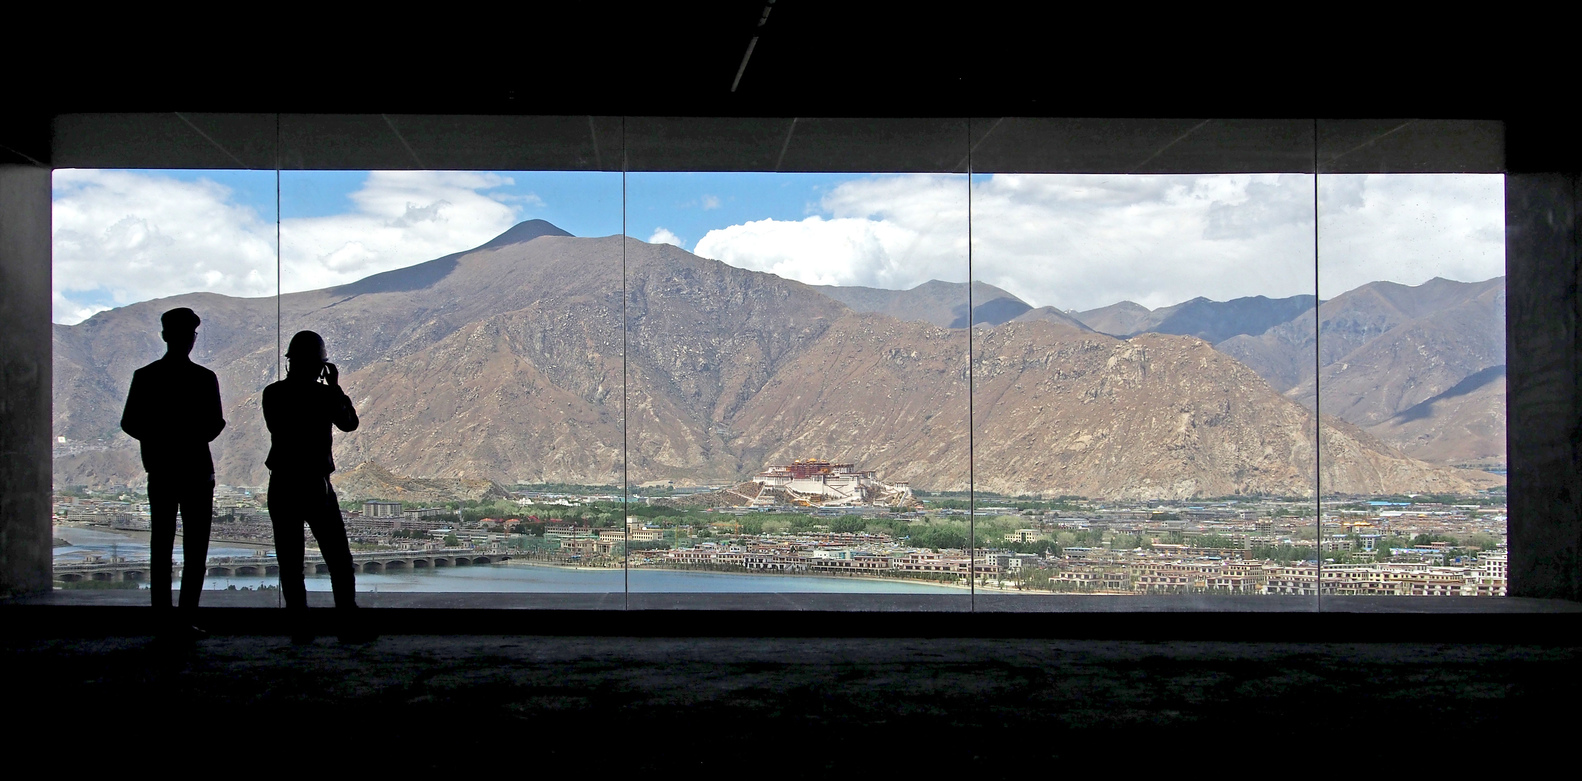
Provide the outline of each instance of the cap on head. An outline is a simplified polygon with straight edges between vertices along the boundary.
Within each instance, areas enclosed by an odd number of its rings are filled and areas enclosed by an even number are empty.
[[[323,338],[313,331],[300,331],[291,338],[286,354],[287,358],[304,358],[310,360],[323,361],[327,360],[327,351]]]
[[[181,307],[164,312],[161,317],[161,324],[164,331],[175,333],[195,332],[201,322],[199,316],[189,308]]]

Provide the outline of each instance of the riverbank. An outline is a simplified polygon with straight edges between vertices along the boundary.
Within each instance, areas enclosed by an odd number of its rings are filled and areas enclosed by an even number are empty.
[[[928,593],[965,595],[973,590],[967,583],[852,574],[674,568],[652,565],[636,567],[595,567],[579,564],[513,558],[504,563],[485,566],[358,574],[359,591],[458,591],[540,593],[612,593],[624,591],[730,593],[753,592]],[[147,560],[151,533],[144,531],[108,529],[94,526],[57,525],[56,533],[71,544],[56,550],[56,561],[67,562],[93,556],[119,556],[134,560]],[[276,583],[276,577],[206,577],[205,589],[257,588]],[[245,547],[221,540],[211,540],[210,557],[255,555],[273,547],[255,544]],[[309,590],[329,590],[328,576],[308,576]],[[1041,593],[978,586],[978,591],[997,593]]]
[[[656,572],[718,575],[728,577],[809,578],[833,581],[859,581],[890,584],[907,584],[934,587],[968,593],[974,590],[968,583],[870,575],[803,572],[791,572],[776,570],[750,571],[743,569],[716,569],[646,565],[628,570],[633,576],[639,573]],[[579,572],[622,572],[621,567],[591,567],[553,562],[514,558],[493,566],[543,568]],[[997,587],[978,584],[976,591],[1009,594],[1046,594],[1051,593]]]
[[[53,546],[53,557],[57,560],[74,560],[86,556],[100,556],[113,555],[135,560],[148,559],[151,542],[151,531],[117,529],[85,524],[56,524],[53,528],[53,536],[66,544]],[[209,557],[240,556],[254,556],[273,549],[273,545],[246,540],[210,539]],[[183,546],[182,535],[177,534],[174,547],[179,551]]]
[[[953,594],[967,596],[964,588],[916,581],[797,575],[773,575],[649,569],[600,568],[496,564],[485,566],[446,567],[377,573],[359,573],[355,582],[359,592],[528,593],[592,594],[647,593],[741,594],[749,593],[916,594]],[[251,589],[274,585],[278,579],[270,576],[209,577],[205,577],[204,590]],[[331,585],[328,575],[308,575],[305,584],[310,591],[329,591]]]

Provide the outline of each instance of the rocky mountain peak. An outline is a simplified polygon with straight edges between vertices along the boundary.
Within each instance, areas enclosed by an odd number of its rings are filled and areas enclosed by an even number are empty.
[[[572,237],[572,234],[542,219],[533,219],[519,223],[487,242],[471,251],[477,251],[496,248],[513,244],[524,243],[543,236]]]

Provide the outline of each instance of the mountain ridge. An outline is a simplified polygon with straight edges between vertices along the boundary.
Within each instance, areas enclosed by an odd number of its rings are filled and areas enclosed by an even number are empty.
[[[898,290],[857,286],[813,285],[813,289],[842,303],[856,311],[881,313],[904,320],[918,320],[942,327],[960,328],[983,323],[997,325],[1009,321],[1034,308],[1007,291],[981,281],[972,282],[970,288],[971,316],[967,311],[969,304],[969,286],[965,283],[955,283],[932,279],[906,290]]]
[[[995,489],[1157,498],[1253,492],[1300,492],[1313,428],[1310,415],[1240,365],[1194,337],[1157,334],[1119,340],[1066,321],[1013,320],[978,325],[969,351],[969,329],[948,327],[967,313],[934,309],[945,326],[857,310],[814,287],[626,237],[582,238],[544,234],[449,256],[452,266],[423,287],[377,286],[347,295],[346,286],[280,296],[280,334],[310,327],[323,335],[364,420],[359,432],[337,437],[335,456],[342,466],[372,462],[398,474],[447,479],[604,484],[664,479],[695,483],[736,481],[778,457],[838,454],[928,490],[958,490],[965,475],[968,354],[981,396],[980,475]],[[56,460],[61,481],[102,480],[123,470],[131,442],[113,429],[130,370],[158,355],[157,314],[170,306],[197,303],[206,320],[194,358],[219,373],[229,426],[214,447],[222,483],[261,485],[266,438],[256,398],[278,367],[274,299],[236,299],[201,293],[130,305],[73,326],[57,326],[57,435],[104,446]],[[1451,493],[1473,489],[1456,474],[1413,461],[1342,421],[1325,421],[1325,446],[1348,455],[1325,484],[1366,493],[1431,485]],[[940,282],[923,292],[937,299],[954,291]],[[1043,465],[1058,450],[1064,471]],[[1070,445],[1085,430],[1102,438]]]
[[[1300,295],[1274,299],[1259,295],[1219,302],[1200,296],[1177,304],[1152,310],[1130,301],[1073,314],[1075,318],[1096,330],[1114,336],[1127,337],[1146,332],[1193,336],[1212,343],[1218,343],[1240,335],[1257,335],[1299,316],[1313,306],[1314,296]]]

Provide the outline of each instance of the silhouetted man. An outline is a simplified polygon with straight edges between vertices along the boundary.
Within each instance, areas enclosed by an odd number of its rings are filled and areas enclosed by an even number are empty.
[[[225,427],[216,374],[189,359],[201,320],[190,308],[178,308],[163,313],[161,338],[168,344],[164,357],[135,371],[121,421],[122,430],[140,442],[142,460],[148,475],[148,492],[151,515],[151,595],[154,608],[168,612],[172,606],[171,583],[172,558],[178,511],[183,525],[183,566],[179,604],[182,612],[178,621],[166,616],[165,627],[191,637],[204,634],[191,623],[201,595],[210,536],[215,471],[209,445]]]
[[[288,370],[286,378],[265,388],[262,400],[264,416],[273,441],[265,464],[270,470],[267,503],[273,526],[281,586],[286,607],[296,613],[293,623],[293,640],[299,642],[312,639],[305,620],[306,598],[302,525],[306,521],[318,545],[330,574],[335,604],[340,612],[356,608],[353,563],[336,495],[328,477],[334,470],[331,426],[346,432],[357,430],[359,419],[351,401],[338,384],[338,368],[327,360],[327,350],[320,335],[306,330],[293,336],[287,349]],[[342,613],[342,639],[355,640],[368,638],[350,615]]]

